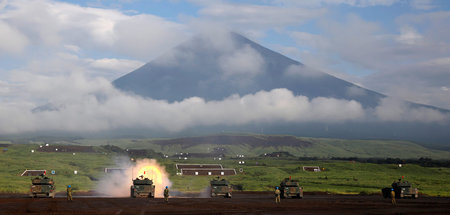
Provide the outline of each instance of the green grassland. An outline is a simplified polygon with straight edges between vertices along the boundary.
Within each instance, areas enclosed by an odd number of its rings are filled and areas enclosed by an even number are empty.
[[[274,186],[278,185],[282,179],[290,176],[294,179],[298,179],[306,192],[313,192],[317,191],[334,193],[351,194],[366,194],[379,193],[381,188],[385,187],[389,187],[392,182],[403,176],[423,193],[435,196],[450,196],[450,168],[428,168],[415,165],[405,165],[401,168],[393,164],[375,164],[344,161],[302,161],[271,158],[267,159],[245,159],[247,163],[243,165],[238,164],[238,160],[225,160],[221,162],[226,168],[236,168],[237,171],[242,168],[243,172],[236,175],[226,177],[235,185],[241,185],[244,190],[261,191],[266,191],[273,190]],[[206,178],[210,179],[210,177],[188,176],[173,176],[172,179],[176,188],[185,191],[204,188]],[[301,170],[303,166],[318,166],[325,169],[320,172],[310,172]],[[191,160],[190,163],[206,162],[204,160]],[[189,186],[185,185],[186,181],[185,178],[189,179]],[[212,160],[208,163],[218,163]]]
[[[389,186],[392,182],[402,176],[419,188],[422,193],[435,196],[450,196],[450,168],[423,167],[411,164],[407,164],[400,168],[393,164],[375,164],[344,161],[302,161],[291,158],[245,158],[246,164],[242,165],[238,164],[238,160],[227,157],[220,161],[210,158],[182,160],[166,158],[156,158],[166,169],[173,184],[172,189],[187,192],[198,192],[203,190],[208,186],[211,176],[176,176],[175,163],[220,163],[227,168],[236,168],[238,175],[225,177],[233,184],[242,186],[243,190],[250,191],[269,191],[279,184],[282,179],[289,176],[300,181],[305,191],[320,191],[333,193],[364,194],[379,193],[381,188]],[[98,179],[105,176],[104,167],[114,167],[114,160],[120,155],[99,150],[94,153],[75,153],[77,154],[58,152],[37,152],[31,153],[31,149],[36,149],[40,146],[34,144],[14,144],[9,146],[7,152],[0,152],[0,193],[26,193],[29,189],[31,177],[21,177],[20,174],[26,169],[38,169],[55,170],[57,175],[53,175],[58,191],[64,191],[66,184],[71,184],[75,191],[86,191],[94,189]],[[319,166],[325,170],[321,172],[306,172],[302,170],[302,166],[311,166]],[[77,170],[78,174],[74,175],[72,170]],[[241,167],[244,172],[238,172]]]
[[[113,166],[111,154],[97,153],[75,153],[75,156],[71,153],[59,153],[37,152],[32,153],[31,150],[39,148],[39,145],[31,144],[16,144],[8,147],[8,151],[0,153],[0,192],[15,193],[24,193],[29,191],[32,176],[20,176],[25,169],[32,170],[40,170],[44,169],[48,171],[47,174],[53,178],[56,182],[56,191],[64,191],[66,185],[71,184],[75,190],[87,191],[94,187],[96,180],[101,177],[105,167]],[[51,170],[55,170],[56,174],[51,176],[50,172]],[[74,175],[74,170],[77,170],[78,174]]]

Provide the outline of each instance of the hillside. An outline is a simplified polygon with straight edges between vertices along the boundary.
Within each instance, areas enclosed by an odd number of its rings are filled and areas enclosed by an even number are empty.
[[[227,156],[235,156],[241,154],[250,157],[260,156],[268,153],[279,152],[287,152],[296,157],[318,157],[322,158],[341,157],[356,157],[367,158],[371,157],[384,158],[414,158],[427,157],[435,159],[448,159],[450,156],[450,152],[441,150],[432,150],[411,142],[405,141],[379,140],[351,140],[319,138],[310,138],[290,136],[270,135],[233,135],[219,135],[165,139],[124,139],[102,140],[80,140],[74,141],[80,144],[87,145],[104,145],[108,144],[133,149],[151,149],[155,151],[170,155],[175,155],[178,153],[194,153],[202,155],[209,154],[214,155],[223,154]]]

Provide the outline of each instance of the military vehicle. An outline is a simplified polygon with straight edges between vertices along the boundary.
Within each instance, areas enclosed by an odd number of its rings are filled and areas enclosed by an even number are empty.
[[[143,178],[143,176],[140,176],[140,177],[133,180],[133,184],[130,188],[130,196],[133,198],[154,198],[155,194],[155,185],[153,185],[153,181],[147,178]]]
[[[410,183],[407,181],[403,181],[400,179],[396,182],[394,181],[391,185],[394,190],[395,194],[395,198],[400,198],[398,199],[405,198],[414,198],[414,199],[418,198],[418,188],[413,188],[411,183]],[[383,188],[382,191],[383,197],[387,198],[391,195],[387,193],[389,192],[390,194],[391,188]]]
[[[231,198],[232,196],[232,187],[227,180],[223,179],[219,180],[221,179],[217,178],[210,181],[211,197],[214,197],[223,196],[227,198]]]
[[[289,198],[287,197],[296,198],[303,198],[303,188],[299,185],[299,181],[297,180],[292,180],[290,176],[289,178],[285,178],[280,184],[279,190],[280,188],[280,194],[281,198]]]
[[[55,191],[56,187],[55,187],[53,179],[47,177],[43,174],[38,177],[31,179],[32,180],[32,184],[30,188],[30,195],[32,198],[41,197],[47,197],[54,198],[55,196]]]

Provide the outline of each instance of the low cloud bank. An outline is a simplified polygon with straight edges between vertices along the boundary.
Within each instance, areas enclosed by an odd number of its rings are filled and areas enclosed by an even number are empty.
[[[390,99],[382,100],[379,106],[373,109],[364,109],[358,101],[322,97],[310,98],[300,95],[295,95],[290,90],[283,88],[274,89],[246,95],[232,95],[222,100],[208,101],[198,97],[187,98],[181,101],[171,102],[146,98],[128,94],[114,88],[108,80],[101,78],[87,78],[79,74],[55,77],[38,76],[29,74],[33,76],[20,84],[0,83],[4,92],[20,95],[10,98],[4,95],[0,101],[0,134],[15,134],[25,132],[54,131],[83,132],[94,132],[115,129],[141,128],[177,132],[196,126],[232,125],[242,125],[252,123],[315,122],[338,123],[353,121],[413,121],[431,123],[449,120],[449,115],[435,110],[423,107],[416,108],[405,103]]]

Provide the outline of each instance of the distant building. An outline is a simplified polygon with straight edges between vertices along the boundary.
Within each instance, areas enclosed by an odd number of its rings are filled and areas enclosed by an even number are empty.
[[[303,171],[320,172],[321,171],[319,166],[303,166]]]
[[[127,169],[119,168],[104,168],[104,172],[108,174],[115,173],[125,173]]]
[[[177,171],[177,175],[191,175],[196,176],[194,175],[203,176],[209,176],[207,175],[219,176],[236,175],[236,173],[235,169],[227,168],[222,168],[224,167],[220,164],[176,164]]]
[[[236,175],[236,173],[235,169],[227,168],[229,169],[201,169],[191,168],[187,168],[185,169],[181,169],[181,175],[191,175],[206,176],[211,175],[215,176],[219,176]]]
[[[46,175],[46,170],[26,170],[20,175],[23,176],[38,176],[43,174]]]
[[[223,169],[223,166],[220,164],[176,164],[176,169],[179,170],[183,169],[184,168],[195,168],[200,169],[204,168],[211,169]]]

